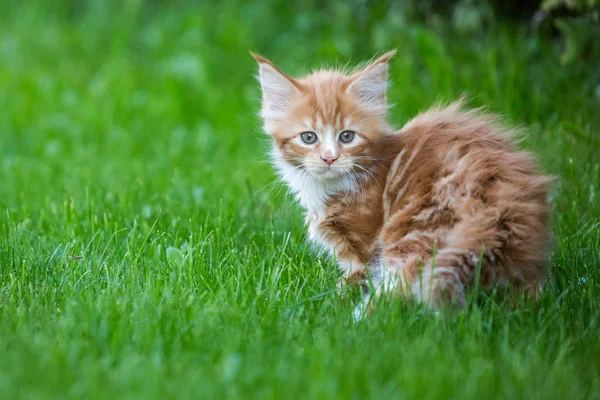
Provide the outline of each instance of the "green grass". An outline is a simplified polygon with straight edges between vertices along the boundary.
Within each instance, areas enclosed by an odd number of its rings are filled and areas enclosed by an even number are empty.
[[[563,67],[549,41],[528,37],[523,30],[499,25],[480,35],[462,36],[402,20],[400,11],[388,12],[375,6],[364,20],[345,6],[287,8],[286,3],[198,5],[129,1],[116,8],[101,2],[0,2],[0,398],[287,398],[600,398],[600,123],[598,89],[575,67]],[[412,304],[396,300],[384,301],[369,321],[353,323],[351,308],[333,293],[337,276],[334,262],[313,255],[306,241],[301,212],[280,186],[270,187],[275,175],[266,161],[267,138],[261,134],[257,116],[259,91],[249,50],[261,52],[295,74],[323,64],[352,64],[397,46],[401,51],[392,62],[391,120],[398,125],[435,102],[470,93],[472,106],[485,104],[515,124],[530,127],[524,146],[536,152],[545,170],[561,177],[552,192],[554,241],[551,278],[539,303],[504,304],[500,296],[482,295],[466,312],[437,317]]]

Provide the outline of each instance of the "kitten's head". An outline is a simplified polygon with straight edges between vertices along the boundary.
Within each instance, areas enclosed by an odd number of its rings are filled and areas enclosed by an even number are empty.
[[[382,137],[389,129],[386,120],[387,103],[386,96],[388,61],[396,52],[392,50],[362,69],[349,75],[333,70],[321,70],[301,78],[292,78],[284,73],[268,60],[256,54],[252,54],[259,64],[259,75],[262,88],[262,104],[261,115],[264,121],[264,130],[274,139],[276,159],[321,180],[330,181],[367,168],[374,162]]]

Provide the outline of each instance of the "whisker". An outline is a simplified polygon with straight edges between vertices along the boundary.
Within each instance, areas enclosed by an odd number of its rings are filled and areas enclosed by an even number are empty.
[[[358,164],[354,164],[353,167],[353,168],[355,167],[359,169],[363,172],[369,175],[372,179],[378,186],[383,192],[383,189],[376,178],[371,171],[370,171],[365,167]]]

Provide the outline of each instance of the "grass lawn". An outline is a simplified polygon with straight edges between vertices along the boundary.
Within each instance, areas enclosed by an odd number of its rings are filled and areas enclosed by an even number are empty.
[[[113,7],[104,2],[0,2],[0,399],[111,398],[423,398],[600,399],[600,87],[589,82],[579,65],[562,66],[550,42],[529,37],[524,30],[500,24],[477,36],[435,30],[404,20],[401,11],[385,12],[374,6],[366,18],[357,18],[347,5],[329,6],[326,12],[277,0],[273,5],[226,2],[216,5],[128,1]],[[354,324],[350,305],[333,293],[338,272],[332,260],[317,258],[308,245],[301,211],[280,185],[266,159],[268,140],[261,132],[256,64],[247,51],[259,51],[293,74],[322,65],[353,64],[395,46],[401,51],[392,61],[391,120],[398,126],[431,104],[470,93],[470,106],[487,105],[512,123],[529,127],[523,146],[538,153],[543,169],[560,177],[552,193],[554,249],[551,255],[551,276],[541,301],[507,305],[500,295],[479,295],[464,313],[435,317],[416,305],[396,299],[382,302],[372,319]]]

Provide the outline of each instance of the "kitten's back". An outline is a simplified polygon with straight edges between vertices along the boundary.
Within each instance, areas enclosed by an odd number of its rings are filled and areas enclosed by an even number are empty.
[[[417,260],[432,260],[439,275],[447,274],[446,279],[468,284],[473,278],[477,268],[481,267],[481,284],[488,286],[498,283],[509,282],[518,286],[528,286],[543,281],[546,274],[546,257],[549,240],[547,194],[552,178],[540,174],[531,153],[517,150],[514,130],[503,128],[494,117],[478,110],[461,111],[461,103],[457,102],[445,108],[435,108],[418,116],[406,124],[393,139],[402,142],[402,149],[389,170],[383,200],[385,219],[381,240],[385,260],[403,260],[403,268],[409,279],[414,280],[420,272],[420,265],[427,265],[427,261],[418,264]],[[437,248],[437,255],[432,259],[431,250]]]

